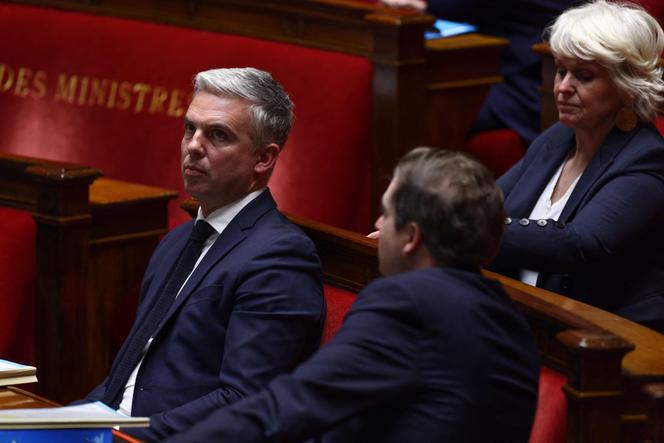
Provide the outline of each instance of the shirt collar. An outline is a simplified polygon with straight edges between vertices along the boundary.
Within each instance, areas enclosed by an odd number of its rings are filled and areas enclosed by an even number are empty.
[[[241,199],[213,211],[206,217],[203,216],[201,208],[199,207],[196,221],[200,220],[204,220],[210,224],[215,230],[220,235],[230,223],[244,207],[265,191],[265,187],[258,190],[251,192]]]

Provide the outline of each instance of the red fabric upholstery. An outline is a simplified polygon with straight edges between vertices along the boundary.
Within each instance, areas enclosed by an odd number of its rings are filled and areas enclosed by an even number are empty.
[[[527,148],[526,144],[513,130],[507,129],[494,130],[481,132],[472,135],[465,143],[463,150],[475,156],[493,172],[496,177],[499,177],[518,161],[524,154]]]
[[[179,165],[179,145],[182,135],[182,117],[191,89],[191,79],[196,72],[209,68],[254,66],[271,72],[284,86],[296,104],[295,125],[273,177],[271,187],[282,210],[344,228],[362,232],[369,229],[369,197],[372,66],[367,58],[255,39],[129,20],[0,3],[0,150],[21,154],[84,164],[99,168],[109,177],[179,190],[184,197]],[[121,109],[119,91],[115,102],[110,99],[110,86],[101,105],[90,99],[92,79],[114,81],[118,90],[127,82],[125,93],[131,98],[128,109]],[[71,103],[64,99],[67,83],[76,74],[78,82]],[[176,203],[172,205],[171,220],[173,225],[188,219]],[[173,89],[180,91],[170,116],[168,111]],[[162,104],[156,90],[170,94]]]
[[[562,388],[568,382],[565,376],[542,365],[540,372],[540,377],[538,399],[538,406],[530,438],[529,443],[562,443],[565,441],[567,404]]]
[[[348,291],[326,284],[324,287],[324,293],[326,304],[326,317],[321,340],[321,345],[327,343],[339,330],[347,313],[350,309],[358,294]]]
[[[29,213],[0,206],[0,358],[7,359],[26,364],[34,364],[34,307],[37,285],[36,258],[35,254],[36,228],[34,221]]]
[[[655,125],[659,132],[664,136],[664,116],[658,116],[655,121]]]
[[[660,0],[637,0],[636,3],[639,4],[658,20],[660,24],[664,23],[664,1]]]

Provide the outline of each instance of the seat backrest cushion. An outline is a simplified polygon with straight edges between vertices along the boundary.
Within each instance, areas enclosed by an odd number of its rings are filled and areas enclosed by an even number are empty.
[[[464,145],[463,150],[471,154],[481,161],[496,177],[500,176],[515,164],[524,155],[528,145],[520,138],[516,132],[510,129],[498,129],[496,130],[484,131],[473,134],[467,139]]]
[[[178,190],[184,198],[180,168],[180,142],[183,131],[182,118],[190,98],[195,72],[213,68],[251,66],[271,72],[290,94],[295,104],[295,124],[275,171],[270,185],[281,210],[347,229],[365,231],[369,229],[369,181],[370,177],[372,66],[367,58],[277,42],[131,20],[4,3],[0,5],[0,151],[77,163],[100,168],[107,177]],[[188,216],[172,204],[171,225],[186,221]]]
[[[324,284],[324,295],[326,303],[326,317],[323,330],[323,334],[321,340],[321,346],[326,343],[337,333],[341,326],[346,315],[350,309],[358,294],[328,284]]]
[[[567,410],[567,403],[562,388],[567,382],[566,376],[545,366],[541,366],[537,410],[530,438],[529,443],[564,443],[566,438]]]
[[[34,364],[35,314],[35,302],[37,287],[36,254],[36,225],[30,213],[18,210],[0,206],[0,358],[26,364]]]

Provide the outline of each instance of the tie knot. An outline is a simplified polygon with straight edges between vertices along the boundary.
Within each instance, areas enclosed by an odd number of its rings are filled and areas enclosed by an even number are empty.
[[[190,240],[200,242],[204,242],[215,230],[210,224],[203,220],[198,220],[195,224],[194,228],[193,228],[190,236]]]

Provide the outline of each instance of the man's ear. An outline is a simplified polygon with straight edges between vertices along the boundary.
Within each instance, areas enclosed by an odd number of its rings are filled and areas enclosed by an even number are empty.
[[[280,147],[275,143],[271,143],[264,148],[257,156],[257,161],[254,167],[255,172],[259,174],[263,174],[271,172],[276,164],[278,157],[280,153]]]
[[[406,226],[403,227],[404,243],[402,249],[404,255],[410,256],[415,254],[419,249],[422,244],[423,240],[422,233],[421,229],[417,223],[413,222],[409,222]]]

